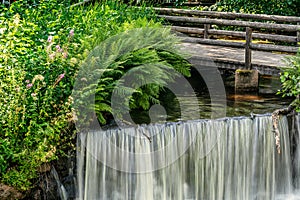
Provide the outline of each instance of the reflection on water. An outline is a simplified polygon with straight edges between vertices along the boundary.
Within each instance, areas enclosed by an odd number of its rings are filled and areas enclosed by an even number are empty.
[[[284,99],[277,95],[261,94],[232,94],[228,93],[227,96],[227,103],[226,108],[223,108],[222,102],[218,105],[212,105],[210,99],[209,95],[203,95],[198,94],[198,104],[200,112],[196,116],[193,109],[195,107],[194,103],[189,101],[189,96],[181,96],[176,98],[172,95],[168,94],[162,97],[161,103],[161,107],[165,108],[165,112],[162,112],[160,108],[155,114],[155,109],[150,109],[150,117],[148,111],[132,111],[131,116],[135,123],[151,123],[152,118],[152,123],[155,122],[174,121],[178,121],[182,120],[181,115],[188,116],[192,119],[207,119],[212,118],[212,107],[219,107],[220,109],[226,109],[226,117],[241,116],[251,116],[257,114],[271,113],[275,110],[280,108],[287,107],[291,101],[291,99]],[[181,109],[178,102],[180,102],[186,107],[183,109]]]
[[[133,110],[130,114],[134,122],[139,124],[146,123],[146,124],[150,123],[170,121],[217,118],[239,116],[250,116],[254,114],[259,114],[270,113],[279,108],[287,107],[291,101],[291,99],[287,99],[275,94],[280,88],[280,82],[279,77],[269,76],[260,76],[259,85],[259,90],[258,94],[235,94],[234,89],[234,71],[221,72],[226,92],[226,107],[223,102],[224,97],[220,95],[220,97],[213,96],[213,101],[209,94],[209,91],[204,80],[198,72],[192,69],[192,76],[188,80],[196,94],[199,102],[196,102],[191,100],[193,96],[185,93],[184,88],[182,94],[175,96],[171,91],[166,88],[164,93],[160,96],[160,106],[153,109],[150,108],[150,115],[148,111]],[[226,116],[216,117],[216,112],[222,113],[226,108]],[[195,113],[195,105],[199,109],[199,113]],[[178,84],[178,87],[185,88],[183,84]]]
[[[236,95],[232,94],[234,95],[228,95],[227,98],[227,116],[248,116],[252,114],[250,113],[256,114],[260,114],[273,112],[274,110],[288,106],[291,101],[290,99],[284,99],[279,96],[271,95]]]

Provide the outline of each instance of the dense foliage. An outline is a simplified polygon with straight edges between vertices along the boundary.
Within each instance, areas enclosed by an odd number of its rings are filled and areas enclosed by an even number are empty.
[[[214,5],[209,9],[212,10],[218,11],[233,12],[237,12],[246,13],[261,14],[278,15],[282,15],[299,16],[300,14],[300,1],[298,0],[283,0],[285,1],[279,0],[251,0],[253,1],[245,0],[220,0]]]
[[[285,61],[286,66],[282,68],[283,73],[282,71],[280,78],[282,84],[282,88],[279,94],[282,94],[284,98],[286,96],[295,98],[295,100],[290,105],[294,106],[297,112],[300,112],[300,48],[297,54],[298,55],[286,57],[284,61]]]
[[[155,6],[159,6],[164,4],[165,3],[170,3],[176,6],[182,5],[184,3],[188,1],[186,0],[124,0],[123,2],[133,5],[140,5]]]
[[[55,0],[47,1],[42,1],[38,4],[30,4],[25,0],[21,0],[12,4],[10,8],[2,8],[0,16],[0,117],[0,177],[1,181],[22,190],[28,190],[32,185],[31,180],[37,176],[37,167],[56,158],[59,154],[63,154],[64,149],[72,147],[72,140],[75,136],[72,127],[75,117],[72,108],[72,100],[71,96],[74,80],[79,67],[92,49],[106,39],[121,32],[140,27],[161,27],[160,23],[151,20],[154,16],[152,10],[131,8],[113,1],[86,7],[70,7],[68,2]],[[188,63],[178,65],[178,55],[174,55],[167,52],[156,50],[146,45],[145,48],[135,51],[117,58],[111,66],[111,71],[101,78],[97,89],[96,100],[97,116],[102,123],[106,123],[107,118],[110,114],[110,96],[115,81],[130,68],[146,62],[153,61],[160,63],[166,63],[184,74],[189,76],[189,67]],[[141,88],[131,101],[131,106],[135,108],[147,109],[152,102],[157,102],[160,87],[154,85]],[[177,41],[173,40],[174,43],[166,43],[172,45]],[[162,80],[168,78],[164,76]]]

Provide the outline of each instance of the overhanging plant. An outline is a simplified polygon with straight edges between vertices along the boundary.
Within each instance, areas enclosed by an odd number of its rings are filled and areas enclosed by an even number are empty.
[[[285,66],[281,68],[282,70],[280,77],[280,80],[282,84],[282,89],[277,93],[280,94],[284,97],[290,97],[294,98],[293,103],[292,101],[291,106],[298,112],[300,112],[300,62],[300,47],[296,55],[292,56],[288,56],[284,58]]]

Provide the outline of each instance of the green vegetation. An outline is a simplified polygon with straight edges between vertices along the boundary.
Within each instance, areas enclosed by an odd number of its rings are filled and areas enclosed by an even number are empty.
[[[145,4],[154,5],[159,5],[163,2],[167,2],[169,1],[157,0],[139,0]],[[188,1],[189,0],[172,0],[168,2],[172,2],[175,6],[179,6]]]
[[[152,11],[148,9],[140,9],[132,8],[114,1],[88,6],[69,7],[69,2],[56,0],[42,1],[38,4],[30,4],[25,0],[21,0],[12,4],[10,8],[1,7],[0,22],[0,118],[0,178],[1,182],[15,187],[20,190],[27,190],[32,187],[32,180],[38,176],[37,170],[38,166],[51,161],[64,153],[66,149],[74,148],[72,141],[76,136],[72,125],[76,117],[72,108],[73,99],[70,97],[77,72],[82,63],[92,50],[103,41],[116,34],[136,28],[145,27],[161,27],[160,23],[156,20]],[[110,99],[112,90],[115,85],[115,81],[133,67],[152,62],[165,65],[171,67],[185,75],[189,75],[189,64],[176,55],[162,49],[156,49],[149,44],[142,48],[116,58],[111,64],[108,71],[102,76],[97,87],[96,100],[96,108],[98,119],[103,125],[111,116]],[[140,88],[133,96],[130,101],[131,108],[146,109],[153,103],[158,103],[159,92],[162,88],[155,84]],[[155,36],[171,39],[167,41],[161,40],[164,45],[173,46],[177,39],[171,36],[168,29]],[[152,73],[162,82],[169,78],[155,71]]]
[[[279,15],[300,16],[300,4],[299,0],[283,0],[285,1],[279,0],[251,0],[253,1],[245,0],[220,0],[214,5],[209,8],[204,8],[215,11],[234,12],[248,13],[259,14]]]
[[[286,96],[295,98],[295,99],[291,104],[295,109],[298,112],[300,112],[300,48],[297,54],[298,55],[286,57],[284,61],[285,61],[286,66],[282,68],[283,72],[281,74],[280,79],[282,84],[282,88],[280,92],[279,93],[280,95],[281,93],[284,98]]]
[[[174,73],[164,73],[172,69],[186,76],[190,75],[190,66],[175,49],[174,46],[178,41],[167,28],[160,32],[161,25],[151,9],[130,7],[117,1],[107,1],[95,5],[70,7],[70,1],[48,0],[40,1],[39,5],[33,1],[19,0],[7,8],[2,6],[0,14],[0,142],[0,181],[24,191],[30,189],[33,185],[32,180],[38,176],[37,167],[56,159],[71,148],[75,148],[74,144],[75,132],[73,124],[78,116],[74,116],[72,93],[73,87],[78,70],[83,64],[93,50],[109,38],[124,33],[119,39],[114,40],[111,46],[116,48],[101,47],[103,52],[109,52],[113,55],[110,60],[96,86],[95,108],[98,119],[102,124],[106,124],[112,118],[111,97],[118,80],[126,74],[135,72],[130,70],[138,66],[153,68],[143,71],[135,79],[145,84],[148,80],[155,80],[155,83],[142,86],[133,91],[127,88],[122,88],[124,94],[134,94],[128,100],[131,109],[147,110],[153,104],[159,103],[160,92],[164,89],[161,85],[175,78]],[[300,108],[299,103],[300,52],[296,56],[287,58],[287,67],[281,77],[283,84],[282,95],[291,96],[298,98],[293,102],[299,112]],[[137,28],[149,28],[151,35],[143,40],[143,31],[131,31]],[[133,50],[124,54],[120,53],[125,44]],[[82,88],[82,95],[90,95],[88,86]],[[124,44],[124,37],[128,39]],[[136,42],[130,43],[134,38]]]

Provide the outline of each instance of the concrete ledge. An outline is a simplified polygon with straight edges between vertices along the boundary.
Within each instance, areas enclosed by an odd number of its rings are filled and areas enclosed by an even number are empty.
[[[228,61],[217,59],[211,59],[198,56],[194,56],[188,59],[191,64],[197,66],[201,66],[209,68],[210,67],[216,67],[220,69],[225,69],[234,70],[243,69],[245,68],[245,64],[244,62],[232,61]],[[258,64],[253,64],[252,62],[252,69],[257,70],[258,70],[260,75],[264,75],[279,76],[280,74],[280,68],[274,66],[270,66]]]
[[[259,74],[257,70],[251,70],[238,69],[235,73],[235,90],[237,93],[246,92],[256,92],[258,91],[259,83]]]

